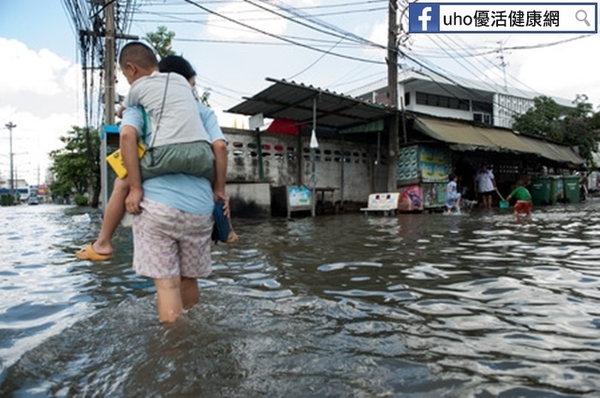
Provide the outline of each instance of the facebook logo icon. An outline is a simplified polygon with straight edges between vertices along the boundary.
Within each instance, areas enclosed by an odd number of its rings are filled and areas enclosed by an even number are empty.
[[[409,3],[409,33],[428,33],[439,32],[439,4],[415,3]]]

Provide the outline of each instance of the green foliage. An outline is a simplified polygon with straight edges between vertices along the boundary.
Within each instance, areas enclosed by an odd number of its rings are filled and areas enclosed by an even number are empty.
[[[578,95],[575,101],[576,108],[569,110],[562,122],[563,126],[564,142],[574,146],[578,146],[580,151],[581,156],[587,160],[591,160],[597,137],[593,130],[599,126],[594,126],[594,121],[598,120],[592,117],[594,114],[592,105],[587,102],[587,96],[583,95]]]
[[[566,145],[578,147],[580,155],[590,163],[592,159],[592,153],[598,139],[597,132],[600,128],[600,117],[598,113],[594,113],[592,105],[587,102],[588,98],[586,95],[577,95],[574,101],[575,108],[565,108],[558,105],[553,99],[543,96],[534,99],[534,107],[530,109],[524,114],[515,117],[513,129],[528,134],[562,143]]]
[[[534,107],[529,109],[526,113],[515,117],[515,121],[512,126],[514,130],[528,134],[557,141],[562,141],[563,136],[560,126],[560,119],[563,114],[563,108],[558,105],[553,99],[545,96],[534,98]]]
[[[196,97],[199,102],[208,107],[210,107],[209,100],[210,95],[210,91],[209,90],[205,90],[201,95],[198,94],[195,88],[194,87],[194,92]]]
[[[80,194],[76,194],[74,197],[75,204],[79,206],[87,206],[88,204],[88,198]]]
[[[172,31],[168,31],[165,26],[159,26],[156,32],[151,32],[146,34],[144,38],[155,51],[161,59],[167,56],[171,55],[175,55],[175,51],[171,48],[172,40],[176,34]]]
[[[49,155],[53,163],[50,169],[55,174],[55,179],[50,188],[54,195],[65,197],[74,192],[81,194],[87,192],[89,187],[97,187],[100,178],[99,155],[100,140],[97,131],[75,126],[66,135],[59,139],[65,144],[64,148],[56,150],[50,152]]]

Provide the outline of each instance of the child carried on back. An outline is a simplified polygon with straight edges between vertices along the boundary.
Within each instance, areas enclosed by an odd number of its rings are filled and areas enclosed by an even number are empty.
[[[170,173],[185,173],[212,180],[214,176],[214,156],[209,138],[198,112],[197,103],[189,83],[184,77],[176,73],[159,73],[156,57],[150,48],[140,43],[128,43],[121,52],[119,62],[121,68],[131,87],[124,103],[124,107],[141,106],[149,117],[152,130],[149,142],[144,142],[147,151],[140,160],[140,167],[142,180]]]

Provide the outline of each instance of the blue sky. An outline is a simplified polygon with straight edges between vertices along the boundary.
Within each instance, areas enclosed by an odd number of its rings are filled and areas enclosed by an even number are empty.
[[[385,51],[368,46],[349,45],[335,36],[321,34],[291,20],[277,17],[241,0],[197,1],[207,8],[278,36],[309,39],[310,46],[359,59],[358,61],[341,58],[293,45],[247,30],[178,0],[144,0],[134,19],[129,33],[142,36],[162,25],[175,32],[174,50],[189,59],[198,71],[198,88],[211,90],[210,102],[223,126],[247,127],[247,117],[227,114],[223,112],[242,101],[242,97],[253,95],[269,86],[266,78],[286,79],[346,94],[356,93],[358,88],[386,78]],[[13,131],[13,151],[18,178],[23,176],[31,183],[37,182],[39,166],[42,182],[44,169],[48,166],[47,152],[62,146],[58,138],[73,125],[84,125],[81,70],[74,29],[61,0],[0,0],[0,128],[0,177],[8,177],[8,130],[2,127],[10,121],[18,125]],[[574,100],[576,94],[587,94],[594,105],[600,105],[600,74],[598,68],[600,41],[599,34],[581,38],[576,35],[412,35],[402,49],[431,67],[442,72],[502,85],[505,71],[509,86]],[[284,0],[279,4],[295,7],[303,15],[314,15],[330,30],[356,35],[376,44],[387,45],[387,2],[383,0]],[[120,94],[127,94],[127,85],[122,78],[116,87]],[[499,49],[502,45],[506,68],[502,69]],[[197,23],[180,23],[178,19],[192,20]],[[251,0],[255,4],[265,4],[259,0]],[[574,39],[558,45],[566,39]],[[299,17],[296,22],[306,21]]]

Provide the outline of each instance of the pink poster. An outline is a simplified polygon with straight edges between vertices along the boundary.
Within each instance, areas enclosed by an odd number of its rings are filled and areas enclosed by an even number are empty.
[[[422,188],[418,185],[409,185],[399,189],[400,196],[398,204],[398,211],[404,212],[415,211],[421,211],[424,209],[423,202]]]

